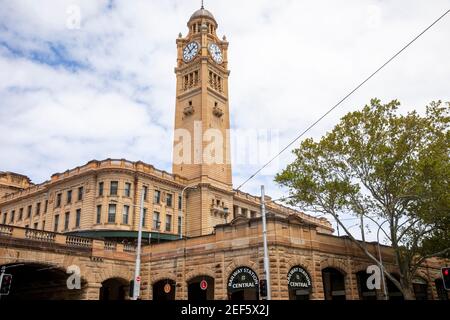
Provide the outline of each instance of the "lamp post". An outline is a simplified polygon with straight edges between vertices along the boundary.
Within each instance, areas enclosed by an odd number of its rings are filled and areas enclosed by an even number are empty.
[[[387,291],[385,279],[385,275],[383,263],[382,259],[380,246],[379,239],[379,233],[383,225],[384,224],[388,221],[386,219],[379,227],[377,233],[377,244],[378,250],[379,262],[382,273],[382,280],[383,288],[384,300],[387,300],[388,296],[387,295]]]
[[[183,219],[183,211],[184,197],[185,192],[189,189],[197,189],[198,187],[198,185],[189,185],[191,186],[187,186],[182,190],[181,195],[181,199],[182,203],[180,207],[181,209],[181,219]],[[184,219],[184,220],[186,224],[186,227],[184,231],[186,232],[186,236],[187,234],[187,220],[185,216]],[[180,239],[183,239],[183,230],[181,226],[180,235]],[[187,207],[187,202],[186,205]],[[187,214],[187,209],[186,212]],[[183,225],[182,223],[181,225]]]
[[[264,263],[265,275],[267,283],[267,300],[271,300],[271,288],[270,273],[270,269],[267,238],[267,228],[266,217],[265,196],[265,191],[264,186],[261,186],[261,211],[262,215],[263,231],[263,236],[264,258]]]
[[[141,192],[140,206],[134,205],[131,206],[140,208],[139,220],[138,233],[138,241],[136,251],[135,269],[134,280],[133,293],[132,300],[137,300],[140,294],[140,287],[141,279],[140,274],[141,254],[142,232],[143,217],[144,205],[144,196],[145,194],[144,189]],[[110,202],[121,203],[114,200]]]

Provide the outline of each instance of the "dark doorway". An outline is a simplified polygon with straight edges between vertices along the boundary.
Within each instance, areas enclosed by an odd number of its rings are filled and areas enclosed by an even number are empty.
[[[345,289],[345,277],[341,272],[336,269],[332,268],[326,268],[322,270],[322,275],[324,291],[325,300],[346,300]]]
[[[308,272],[304,268],[297,266],[292,268],[289,272],[287,277],[288,281],[289,299],[292,300],[309,300],[311,292],[312,287],[312,283],[311,278]]]
[[[389,299],[390,300],[404,300],[403,294],[401,292],[390,279],[386,277],[386,283]],[[396,274],[392,274],[395,279],[399,280],[401,278]]]
[[[258,277],[255,272],[251,269],[246,267],[241,267],[232,272],[228,280],[228,296],[229,300],[244,301],[248,300],[253,301],[259,300],[259,281]]]
[[[100,289],[100,295],[99,300],[126,300],[127,289],[129,285],[126,280],[119,278],[112,278],[102,282],[102,286]]]
[[[169,279],[165,279],[155,283],[153,286],[153,300],[158,301],[170,301],[175,300],[175,295],[176,285],[175,281]]]
[[[359,296],[361,300],[377,300],[376,289],[370,290],[367,285],[367,281],[370,275],[365,271],[360,271],[356,273],[356,274]]]
[[[443,281],[441,278],[435,280],[435,284],[438,297],[439,300],[445,300],[445,301],[449,300],[449,292],[445,289]]]
[[[426,280],[421,278],[416,278],[414,279],[413,280],[413,288],[416,299],[417,300],[428,300],[428,284]]]
[[[201,301],[214,300],[214,279],[210,277],[206,276],[202,276],[191,279],[188,283],[188,301]]]
[[[83,278],[80,279],[81,289],[70,290],[67,285],[67,281],[69,276],[66,271],[50,265],[31,263],[16,263],[5,265],[5,274],[12,274],[12,279],[10,293],[1,297],[2,301],[5,300],[82,300],[84,289],[86,282]]]

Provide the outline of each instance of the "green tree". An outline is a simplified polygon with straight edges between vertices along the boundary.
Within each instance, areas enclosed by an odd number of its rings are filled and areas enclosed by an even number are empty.
[[[360,111],[350,113],[343,117],[338,125],[318,142],[308,139],[302,142],[299,148],[293,151],[297,159],[276,176],[276,181],[290,190],[289,204],[298,206],[304,210],[333,216],[338,224],[369,258],[380,265],[379,261],[366,248],[364,237],[365,227],[361,225],[361,234],[363,241],[357,241],[339,217],[346,213],[369,219],[381,229],[392,248],[400,275],[399,281],[386,271],[386,276],[398,287],[406,299],[414,299],[412,281],[417,270],[427,258],[437,256],[448,256],[450,252],[450,165],[449,157],[450,145],[450,103],[434,102],[427,107],[425,116],[420,116],[416,111],[403,115],[398,114],[399,101],[393,101],[384,105],[378,99],[374,99]]]

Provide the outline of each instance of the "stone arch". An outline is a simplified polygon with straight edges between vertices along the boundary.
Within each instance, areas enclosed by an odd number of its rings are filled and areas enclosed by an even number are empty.
[[[127,281],[128,281],[132,280],[134,276],[133,275],[131,271],[118,270],[115,268],[110,268],[106,267],[108,268],[102,268],[100,272],[96,276],[95,282],[100,283],[101,283],[109,279],[123,279]]]
[[[13,285],[10,294],[7,299],[18,300],[62,300],[79,300],[83,298],[88,287],[88,280],[82,272],[79,278],[72,278],[74,273],[67,273],[68,269],[64,264],[26,258],[28,259],[7,259],[1,262],[0,266],[6,266],[6,273],[12,274],[14,278]],[[73,284],[77,284],[79,279],[80,288],[69,288],[67,280],[74,280],[69,282]]]
[[[174,281],[176,284],[177,280],[176,276],[174,273],[166,272],[162,272],[164,273],[159,273],[156,275],[151,277],[151,281],[150,282],[151,286],[162,280],[168,279]]]
[[[307,262],[306,259],[305,259],[301,257],[295,257],[294,259],[290,260],[288,264],[287,265],[287,269],[289,270],[296,266],[302,267],[303,268],[309,272],[312,276],[313,270],[314,272],[313,266],[312,264]]]
[[[434,295],[433,291],[434,281],[430,279],[429,275],[423,270],[417,270],[412,278],[414,290],[414,294],[419,301],[419,298],[416,293],[416,289],[415,287],[414,280],[417,279],[424,281],[426,284],[426,300],[431,299],[435,296]]]
[[[349,269],[349,268],[346,263],[338,259],[332,258],[326,258],[320,261],[320,269],[322,270],[326,268],[333,268],[337,270],[342,273],[345,277],[350,274]]]
[[[210,268],[204,267],[199,267],[201,268],[197,268],[193,271],[187,273],[185,279],[186,282],[188,282],[197,277],[202,276],[207,276],[212,278],[215,279],[215,274]]]
[[[257,273],[259,279],[259,269],[257,263],[253,261],[249,260],[248,260],[244,257],[238,257],[240,258],[236,258],[230,263],[229,263],[225,270],[225,275],[224,281],[228,281],[229,278],[233,271],[240,267],[247,267],[251,269]]]
[[[316,278],[315,273],[314,266],[312,262],[308,263],[304,258],[300,257],[296,257],[290,260],[286,265],[287,269],[287,273],[282,275],[281,276],[280,282],[282,290],[287,290],[288,294],[288,298],[291,299],[291,290],[289,290],[288,275],[291,270],[295,267],[299,267],[303,269],[307,272],[309,276],[311,281],[311,285],[309,295],[307,299],[310,299],[310,297],[315,297],[317,292],[316,283],[321,280]]]

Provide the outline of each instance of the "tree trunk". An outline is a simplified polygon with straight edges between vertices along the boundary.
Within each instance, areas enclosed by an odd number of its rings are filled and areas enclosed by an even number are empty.
[[[416,299],[413,288],[411,282],[404,280],[406,279],[401,279],[401,284],[402,290],[401,290],[403,294],[405,300],[416,300]]]

